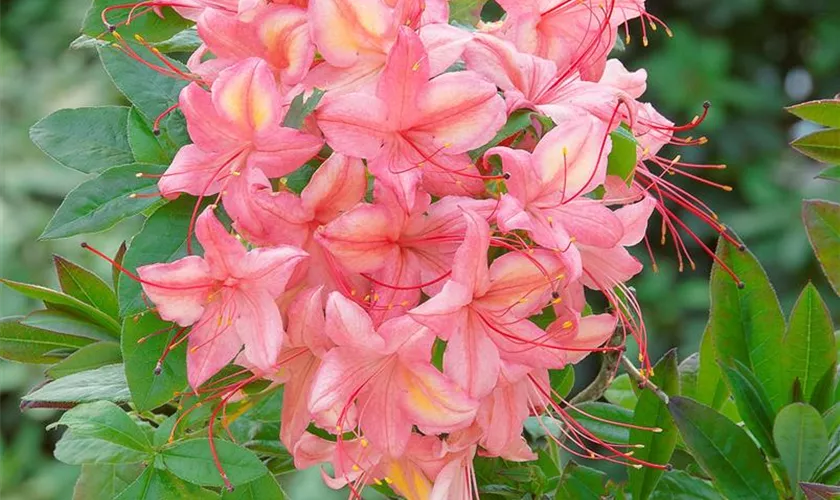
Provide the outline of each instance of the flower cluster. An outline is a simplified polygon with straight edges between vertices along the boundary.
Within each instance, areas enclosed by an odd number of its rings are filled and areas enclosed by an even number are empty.
[[[621,27],[638,18],[643,32],[665,26],[645,10],[644,0],[498,0],[505,13],[501,21],[467,27],[449,23],[449,3],[443,0],[180,0],[137,3],[160,14],[166,6],[195,21],[203,45],[190,59],[178,108],[185,115],[192,144],[182,148],[159,182],[160,193],[169,200],[185,194],[198,197],[192,227],[201,248],[183,259],[139,267],[137,277],[161,318],[179,324],[188,343],[188,379],[195,391],[232,362],[285,387],[280,437],[300,468],[330,462],[329,485],[360,490],[365,484],[385,482],[406,498],[471,499],[476,486],[472,463],[476,454],[521,462],[536,458],[521,434],[527,416],[549,413],[566,422],[560,442],[575,454],[634,464],[632,453],[600,440],[568,416],[566,401],[552,390],[548,374],[593,353],[622,349],[625,338],[635,336],[647,371],[644,323],[627,281],[643,269],[627,249],[644,240],[649,217],[658,210],[681,256],[686,250],[676,230],[686,229],[664,202],[674,202],[716,226],[713,215],[691,194],[663,179],[663,173],[698,178],[688,170],[704,167],[658,156],[665,144],[688,145],[705,141],[674,136],[702,119],[677,127],[640,99],[646,84],[645,70],[631,71],[609,57]],[[634,168],[623,175],[609,169],[615,133],[631,139]],[[288,119],[297,98],[318,99],[318,106],[297,125]],[[288,188],[286,177],[302,168],[315,171],[300,193]],[[600,293],[609,305],[606,313],[591,313],[583,290]],[[525,126],[512,129],[505,125],[524,115]]]

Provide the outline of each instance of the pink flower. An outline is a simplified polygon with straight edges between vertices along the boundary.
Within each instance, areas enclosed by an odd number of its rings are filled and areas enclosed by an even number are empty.
[[[232,360],[244,345],[243,355],[252,364],[264,370],[270,370],[275,364],[284,336],[282,319],[274,300],[283,293],[293,273],[307,256],[302,250],[285,246],[247,251],[237,239],[228,233],[209,208],[198,217],[195,235],[204,248],[204,257],[189,256],[171,263],[142,266],[138,270],[144,291],[155,305],[161,318],[185,327],[190,326],[187,362],[189,382],[195,389]]]
[[[285,114],[281,108],[282,102],[271,70],[265,61],[257,58],[249,58],[221,72],[212,87],[212,92],[205,91],[196,82],[188,86],[181,93],[180,106],[186,117],[189,133],[194,143],[181,149],[159,183],[159,188],[164,197],[175,198],[180,193],[205,196],[230,189],[247,170],[258,168],[270,178],[279,177],[292,172],[318,152],[322,145],[321,139],[294,129],[280,126]]]
[[[465,239],[455,256],[451,278],[437,295],[409,312],[417,322],[427,326],[448,342],[444,359],[444,372],[461,385],[473,398],[480,398],[490,393],[497,384],[502,360],[538,367],[555,367],[557,362],[547,355],[541,341],[545,333],[526,318],[543,308],[547,304],[556,282],[562,279],[563,267],[551,251],[537,250],[526,253],[512,252],[497,258],[488,269],[487,256],[490,239],[488,223],[473,213],[466,212],[467,230]]]
[[[337,151],[366,158],[371,172],[379,182],[391,188],[406,212],[413,208],[421,182],[430,193],[436,195],[476,195],[485,192],[484,183],[466,153],[490,140],[506,119],[504,105],[494,86],[470,72],[447,73],[431,80],[427,53],[417,35],[403,26],[391,52],[375,95],[356,93],[325,99],[316,116],[329,145]]]
[[[311,412],[318,413],[340,405],[348,410],[355,401],[358,411],[358,423],[366,439],[394,458],[403,455],[414,425],[423,432],[433,434],[453,431],[471,424],[478,404],[429,363],[434,338],[429,330],[405,316],[389,320],[375,330],[371,319],[362,308],[334,291],[328,298],[326,332],[338,346],[326,353],[313,383],[309,406]],[[339,418],[337,430],[339,434],[348,430],[344,418]]]

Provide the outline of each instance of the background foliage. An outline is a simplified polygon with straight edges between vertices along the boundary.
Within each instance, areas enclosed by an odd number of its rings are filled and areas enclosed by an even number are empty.
[[[650,75],[648,98],[676,121],[687,121],[698,112],[703,99],[713,102],[712,114],[698,132],[711,138],[708,146],[685,153],[683,157],[706,162],[726,162],[730,167],[713,179],[734,186],[733,194],[693,186],[758,256],[778,290],[783,310],[790,311],[805,281],[812,278],[838,319],[840,305],[818,270],[799,218],[801,198],[840,199],[835,184],[813,180],[821,167],[788,149],[787,142],[813,127],[782,112],[782,107],[808,99],[834,96],[840,88],[840,5],[831,0],[816,0],[806,3],[790,0],[682,0],[651,2],[651,10],[668,22],[676,36],[671,41],[659,33],[651,36],[651,48],[643,49],[636,39],[624,58],[629,68],[646,67]],[[3,28],[0,40],[2,147],[2,186],[0,190],[0,275],[9,279],[52,285],[54,274],[46,264],[51,253],[60,253],[107,276],[108,268],[78,248],[79,239],[35,242],[63,196],[83,178],[57,166],[30,143],[27,132],[30,125],[48,113],[60,108],[119,103],[119,97],[90,51],[69,51],[66,46],[75,36],[89,0],[5,0],[0,4]],[[19,396],[41,379],[40,369],[2,362],[0,366],[0,417],[3,421],[0,490],[5,498],[38,499],[69,498],[78,469],[55,462],[52,456],[56,435],[42,429],[56,414],[32,409],[21,415],[18,409]],[[651,332],[652,356],[657,357],[673,346],[686,354],[696,350],[709,313],[708,260],[696,251],[698,271],[679,275],[669,249],[660,252],[658,274],[647,273],[636,284]],[[121,240],[137,230],[136,222],[128,221],[105,237],[85,239],[113,254]],[[26,313],[32,307],[19,296],[5,289],[0,290],[1,316]],[[300,489],[316,484],[304,475],[291,477],[286,487],[293,498],[311,498]],[[699,225],[696,229],[709,240],[712,236]]]

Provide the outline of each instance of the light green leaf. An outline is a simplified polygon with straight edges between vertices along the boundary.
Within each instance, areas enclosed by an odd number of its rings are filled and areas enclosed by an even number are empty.
[[[292,101],[283,122],[283,126],[298,129],[302,127],[306,118],[313,112],[325,94],[323,90],[315,88],[309,97],[304,100],[304,93],[298,94]]]
[[[676,470],[665,472],[665,473],[650,498],[652,500],[726,500],[713,487],[709,482],[692,476],[684,471]]]
[[[556,500],[579,499],[600,499],[606,495],[606,488],[607,474],[601,471],[581,466],[571,461],[565,466],[555,498]]]
[[[840,204],[819,200],[805,200],[803,204],[803,218],[809,239],[824,272],[835,291],[840,295]]]
[[[474,162],[482,157],[489,149],[496,146],[504,140],[528,128],[532,123],[532,117],[536,114],[527,110],[520,110],[512,113],[503,127],[499,130],[494,138],[485,145],[469,152],[469,155]]]
[[[125,377],[124,366],[120,365],[110,365],[93,370],[73,374],[49,383],[23,397],[24,404],[44,402],[55,403],[83,403],[101,401],[109,401],[119,403],[127,402],[130,398],[130,394]]]
[[[604,396],[606,400],[614,404],[630,410],[634,409],[638,401],[638,397],[634,389],[632,382],[627,374],[623,374],[616,377],[605,392]]]
[[[178,15],[172,8],[166,7],[162,9],[163,19],[149,8],[135,10],[130,24],[125,24],[134,4],[128,4],[128,7],[112,10],[106,13],[106,18],[109,24],[116,27],[119,34],[125,39],[132,40],[135,35],[140,35],[150,42],[159,42],[167,39],[189,27],[192,23]],[[82,32],[89,37],[111,41],[116,41],[108,26],[103,22],[102,15],[104,9],[116,5],[127,5],[120,0],[95,0],[85,15],[82,27]]]
[[[113,291],[106,282],[92,272],[55,254],[54,263],[59,283],[63,292],[88,304],[116,319],[119,319],[117,299]]]
[[[156,136],[153,131],[151,124],[136,108],[131,108],[128,117],[128,140],[136,161],[142,163],[162,165],[169,165],[177,152],[177,148],[173,148],[170,144],[167,144],[166,138],[161,135]]]
[[[81,468],[81,474],[74,488],[73,500],[90,500],[96,498],[104,498],[113,499],[139,476],[144,468],[139,464],[84,464]]]
[[[77,373],[95,369],[104,366],[121,363],[122,359],[119,344],[115,342],[99,342],[83,347],[63,360],[49,368],[46,372],[50,378],[57,379]]]
[[[186,481],[203,486],[209,486],[220,487],[224,485],[223,479],[215,466],[208,439],[192,439],[184,441],[176,442],[173,446],[163,449],[160,454],[166,467],[177,476]],[[216,439],[214,441],[217,455],[228,478],[234,486],[239,486],[254,480],[267,473],[267,469],[257,456],[247,449],[228,441]]]
[[[750,369],[756,376],[774,408],[778,410],[787,400],[787,390],[784,386],[784,374],[778,363],[783,359],[782,342],[786,326],[777,297],[762,267],[749,250],[741,251],[721,238],[718,246],[717,255],[721,262],[732,270],[741,282],[737,282],[717,263],[713,268],[711,281],[711,310],[708,328],[712,330],[718,359],[730,364],[736,359]]]
[[[223,500],[284,500],[288,498],[274,477],[270,474],[266,474],[261,477],[242,486],[236,488],[231,492],[225,490],[220,498]]]
[[[715,347],[714,332],[708,324],[701,340],[699,366],[697,385],[697,391],[695,400],[711,407],[716,410],[720,411],[728,399],[729,390],[724,380],[716,358]]]
[[[829,99],[827,100],[819,100],[807,102],[788,107],[785,109],[800,118],[828,127],[840,128],[840,100],[836,99]]]
[[[571,391],[574,385],[575,377],[574,366],[570,364],[561,370],[549,370],[550,382],[551,387],[556,394],[565,398]]]
[[[787,472],[790,483],[791,490],[797,492],[797,498],[803,498],[804,494],[798,488],[799,482],[809,480],[820,464],[828,451],[828,434],[819,412],[811,406],[800,403],[794,403],[783,408],[777,416],[773,429],[773,436],[782,462]]]
[[[149,454],[145,452],[126,447],[93,437],[76,436],[72,431],[67,430],[56,445],[54,452],[55,458],[62,462],[72,465],[93,464],[131,464],[143,462],[149,459]]]
[[[810,402],[816,394],[819,383],[827,374],[831,379],[829,383],[833,382],[833,376],[836,371],[837,353],[831,316],[817,289],[810,282],[801,293],[793,309],[784,342],[785,354],[785,364],[787,377],[786,386],[792,389],[795,379],[800,381],[804,401]]]
[[[42,239],[63,238],[79,234],[99,232],[110,228],[119,222],[131,216],[136,215],[163,201],[160,197],[154,196],[157,191],[157,179],[149,177],[137,177],[138,174],[149,174],[153,176],[162,173],[166,168],[165,166],[138,163],[110,168],[97,177],[84,182],[68,194],[40,237]]]
[[[832,431],[830,427],[826,426],[830,431],[831,437],[828,444],[828,452],[822,461],[812,475],[812,477],[815,481],[822,482],[837,483],[840,479],[840,427],[835,427]]]
[[[450,21],[467,26],[476,26],[480,19],[481,10],[488,0],[450,0]]]
[[[840,129],[827,129],[816,131],[799,138],[790,144],[801,153],[811,158],[821,162],[833,164],[840,163]]]
[[[633,411],[613,404],[598,402],[585,402],[574,406],[581,411],[579,412],[572,408],[568,410],[570,416],[580,423],[585,428],[599,438],[607,442],[618,444],[625,444],[629,442],[630,433],[628,426],[616,425],[608,422],[616,422],[620,424],[631,424],[633,420]]]
[[[113,403],[105,401],[99,401],[77,406],[64,413],[56,424],[66,426],[78,437],[94,438],[135,450],[145,452],[153,452],[151,444],[146,435],[132,418],[119,407]]]
[[[147,467],[143,474],[117,496],[115,500],[206,500],[219,499],[217,494],[181,480],[170,472],[153,467]]]
[[[153,43],[154,47],[164,53],[194,53],[201,46],[203,42],[199,36],[196,27],[191,27],[176,34],[164,41]]]
[[[631,428],[629,432],[629,444],[641,444],[645,447],[635,450],[634,458],[656,464],[664,465],[669,462],[677,443],[678,433],[667,407],[652,390],[642,390],[634,412],[632,423],[640,428]],[[676,350],[670,350],[654,367],[654,374],[650,381],[669,396],[679,395],[680,391]],[[628,468],[629,483],[634,500],[645,500],[652,494],[664,471],[650,467],[644,467],[640,469]],[[653,432],[642,428],[660,428],[662,432]]]
[[[635,171],[637,160],[637,148],[638,144],[631,131],[623,126],[618,128],[610,134],[612,142],[612,149],[608,157],[608,164],[607,171],[608,175],[614,175],[619,177],[625,181],[629,186],[632,182]]]
[[[147,313],[138,319],[128,318],[123,322],[122,349],[128,383],[134,404],[141,411],[151,410],[171,400],[176,392],[186,387],[186,345],[182,345],[168,353],[158,372],[157,367],[158,361],[167,348],[170,340],[179,329],[172,324],[164,322],[153,314]],[[166,331],[170,330],[168,334],[164,333],[148,336],[156,332]]]
[[[702,468],[712,477],[714,486],[729,500],[779,499],[779,496],[761,453],[744,430],[724,416],[711,408],[686,398],[672,397],[668,406],[685,444]]]
[[[820,173],[817,177],[821,179],[829,180],[837,182],[840,182],[840,165],[829,167],[820,172]]]
[[[41,150],[53,159],[66,167],[86,173],[97,172],[113,166],[127,164],[133,162],[134,158],[129,145],[125,124],[128,116],[128,108],[114,106],[70,109],[62,109],[48,116],[31,127],[30,138]]]
[[[99,340],[113,340],[115,336],[113,332],[89,321],[73,314],[62,311],[50,309],[46,309],[33,312],[21,320],[21,324],[53,332]]]
[[[21,317],[0,318],[0,358],[23,363],[40,364],[50,364],[61,360],[62,356],[52,353],[64,349],[75,350],[92,343],[92,339],[74,336],[40,329],[32,326],[21,324]]]

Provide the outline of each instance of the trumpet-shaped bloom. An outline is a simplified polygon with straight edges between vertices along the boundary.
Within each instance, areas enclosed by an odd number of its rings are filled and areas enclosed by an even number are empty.
[[[489,228],[487,222],[475,214],[467,212],[464,216],[467,220],[466,238],[456,253],[451,277],[437,295],[409,312],[415,320],[429,327],[439,336],[448,341],[444,362],[444,372],[465,388],[472,397],[480,398],[490,393],[497,384],[502,360],[534,366],[555,367],[557,362],[546,355],[543,345],[544,332],[526,318],[546,305],[553,289],[564,271],[560,261],[551,251],[539,250],[526,253],[512,252],[497,258],[488,269]]]
[[[244,171],[258,168],[270,178],[279,177],[292,172],[317,153],[323,143],[320,138],[281,125],[285,113],[282,109],[282,100],[270,68],[266,62],[257,58],[249,58],[221,72],[213,84],[211,92],[207,92],[196,83],[187,86],[180,95],[180,107],[186,117],[189,134],[194,143],[181,149],[159,182],[159,189],[165,197],[172,198],[181,193],[204,196],[224,191],[241,180]]]
[[[306,259],[306,253],[296,248],[285,246],[247,251],[237,239],[228,233],[209,208],[199,216],[196,226],[196,235],[204,250],[204,257],[189,256],[171,263],[142,266],[138,270],[144,291],[156,306],[160,317],[185,327],[191,326],[187,358],[188,378],[191,385],[196,388],[230,362],[244,346],[243,354],[249,362],[263,370],[269,370],[274,366],[283,341],[284,332],[282,319],[275,301],[284,291],[295,270]]]
[[[412,211],[421,182],[427,191],[435,195],[476,195],[485,192],[484,184],[466,152],[489,141],[506,120],[504,103],[493,85],[471,72],[448,73],[430,80],[429,60],[420,38],[408,28],[402,27],[391,52],[375,95],[355,93],[334,97],[327,96],[317,114],[317,120],[330,145],[337,151],[366,158],[371,172],[379,182],[393,190],[405,211]]]
[[[606,179],[607,157],[612,147],[605,123],[589,115],[562,123],[545,135],[532,153],[502,147],[489,150],[487,156],[497,155],[502,159],[503,167],[510,177],[507,182],[508,192],[502,197],[497,218],[499,226],[502,230],[524,229],[541,246],[558,250],[572,272],[572,280],[580,275],[582,267],[578,244],[599,248],[613,248],[623,236],[622,222],[601,201],[583,197]]]
[[[425,433],[450,432],[469,425],[474,417],[477,403],[429,363],[434,336],[427,329],[406,316],[387,321],[375,330],[371,319],[361,307],[334,291],[329,297],[326,312],[328,334],[338,346],[326,353],[313,383],[309,407],[312,412],[316,413],[338,406],[350,407],[355,400],[358,410],[358,424],[367,439],[391,457],[400,457],[405,450],[414,425]],[[339,417],[338,432],[345,432],[346,421]]]

